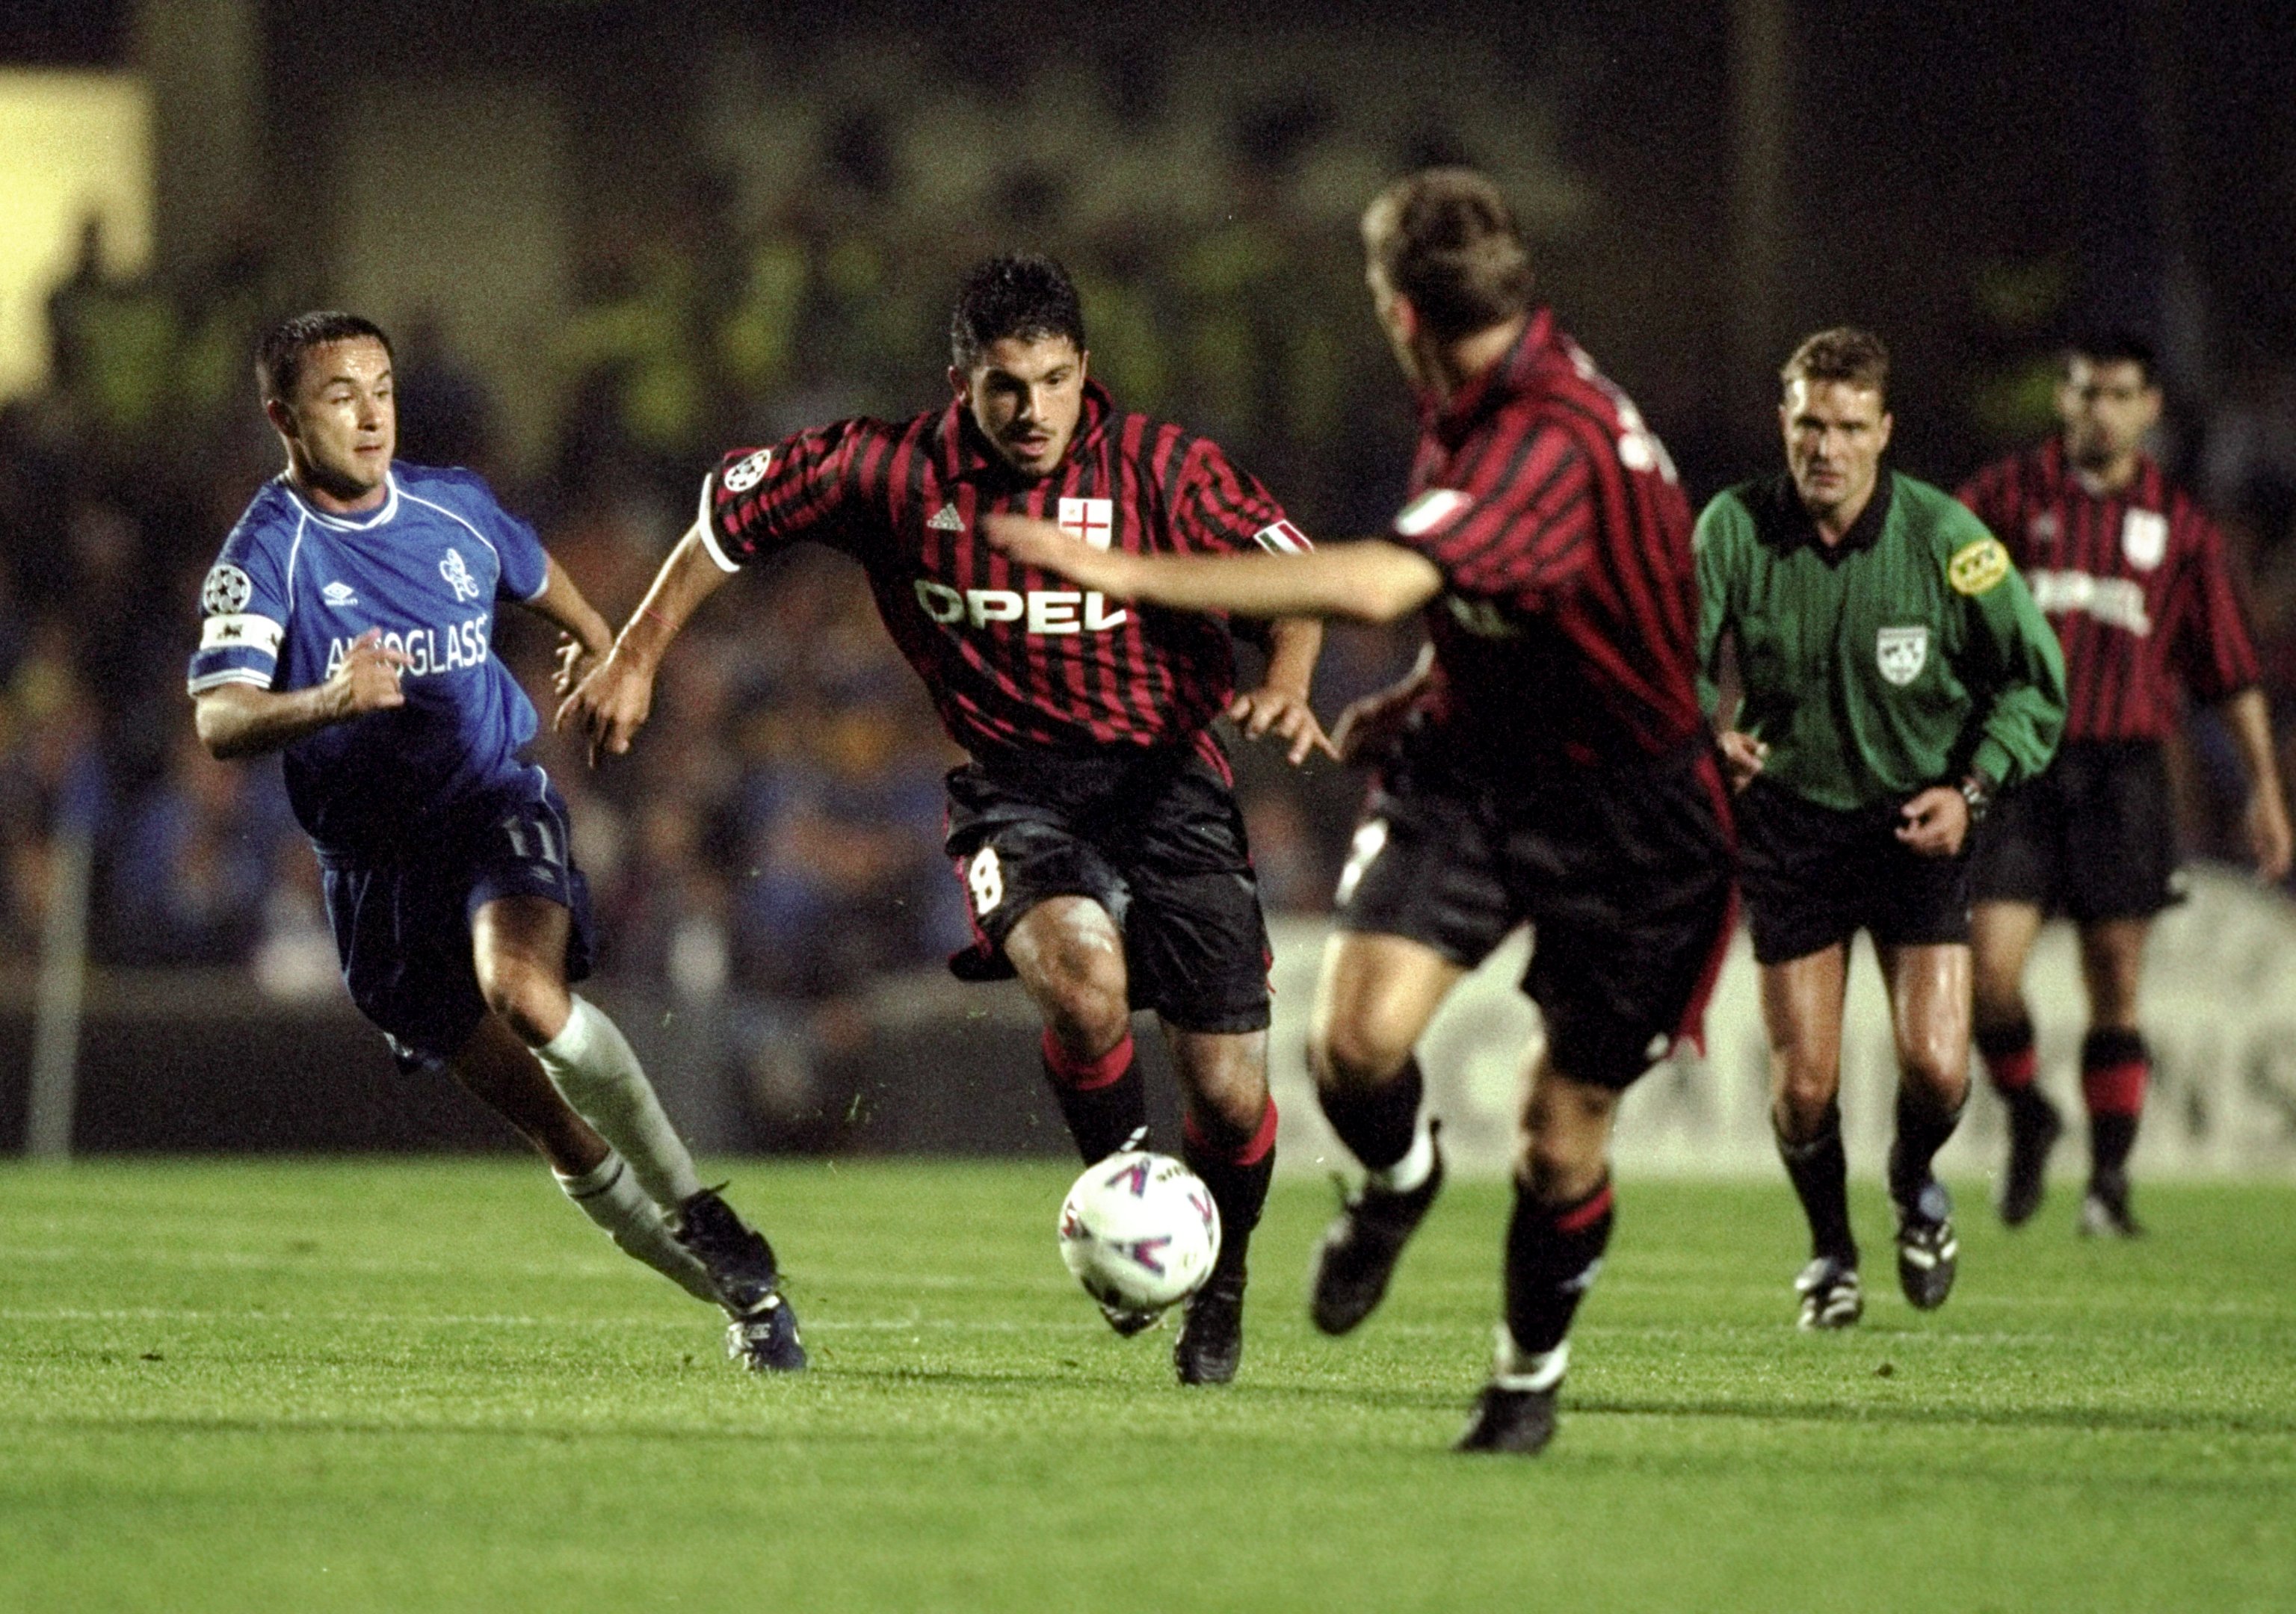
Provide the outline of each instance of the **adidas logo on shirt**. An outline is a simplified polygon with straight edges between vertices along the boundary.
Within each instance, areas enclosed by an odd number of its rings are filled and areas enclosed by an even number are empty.
[[[956,532],[964,530],[963,519],[955,503],[947,503],[929,518],[926,524],[929,528],[937,530]]]

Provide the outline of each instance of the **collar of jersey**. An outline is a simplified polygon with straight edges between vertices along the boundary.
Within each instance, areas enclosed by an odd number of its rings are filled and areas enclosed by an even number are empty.
[[[1425,398],[1429,417],[1437,433],[1456,444],[1476,423],[1510,399],[1529,390],[1537,371],[1556,336],[1552,308],[1542,306],[1534,307],[1513,344],[1501,357],[1446,400],[1437,400],[1431,392]]]
[[[1818,537],[1816,526],[1802,504],[1790,473],[1781,471],[1771,487],[1780,540],[1780,549],[1786,552],[1808,545],[1831,561],[1873,547],[1879,542],[1886,525],[1894,497],[1895,473],[1885,466],[1878,470],[1875,487],[1860,515],[1837,544],[1826,546]]]
[[[283,472],[279,483],[308,517],[317,525],[336,531],[365,531],[387,524],[394,518],[399,503],[399,488],[394,471],[386,471],[386,482],[389,491],[385,503],[376,510],[358,519],[321,511],[299,492]]]
[[[944,473],[953,479],[1003,473],[1017,480],[1024,480],[983,443],[968,411],[954,400],[945,410],[941,430]],[[1081,417],[1062,463],[1065,464],[1090,447],[1103,434],[1114,410],[1112,398],[1097,381],[1086,381]]]

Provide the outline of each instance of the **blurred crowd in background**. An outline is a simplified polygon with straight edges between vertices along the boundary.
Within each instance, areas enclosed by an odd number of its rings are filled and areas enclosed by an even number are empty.
[[[484,470],[611,620],[620,622],[689,519],[701,476],[718,451],[852,413],[902,414],[945,401],[947,301],[968,263],[1011,245],[1053,245],[1083,286],[1095,371],[1122,402],[1216,436],[1321,537],[1374,530],[1400,496],[1412,408],[1370,317],[1352,233],[1353,212],[1382,178],[1424,161],[1473,159],[1501,168],[1542,230],[1565,228],[1573,203],[1563,182],[1497,161],[1480,123],[1521,113],[1464,102],[1438,127],[1385,109],[1280,102],[1185,125],[1200,147],[1172,161],[1173,129],[1152,84],[1116,111],[1120,161],[1064,162],[1058,82],[1026,97],[1037,121],[1006,124],[949,94],[900,113],[825,111],[795,134],[744,124],[736,75],[717,140],[648,220],[592,219],[580,239],[575,313],[519,373],[480,373],[431,318],[402,321],[397,337],[402,458]],[[287,815],[276,764],[217,764],[194,741],[183,682],[201,577],[237,512],[282,458],[255,400],[248,354],[263,322],[331,299],[324,285],[291,283],[253,229],[215,262],[183,274],[126,280],[109,273],[97,233],[50,299],[51,384],[0,411],[0,969],[37,956],[62,840],[85,834],[94,847],[91,945],[100,964],[246,968],[283,997],[337,992],[311,856]],[[632,756],[597,767],[548,733],[550,644],[538,625],[506,610],[502,643],[545,717],[537,752],[568,795],[600,922],[603,973],[678,1000],[733,999],[834,1030],[836,1006],[887,972],[931,966],[965,939],[962,889],[940,854],[942,771],[956,760],[848,561],[807,550],[743,578],[703,613],[672,652],[652,725]],[[2296,369],[2257,360],[2208,397],[2175,397],[2164,453],[2210,498],[2249,572],[2282,726],[2296,726]],[[1298,774],[1259,753],[1237,758],[1251,840],[1272,911],[1324,909],[1363,783],[1327,764]],[[2046,425],[2051,313],[2003,318],[1953,455],[1904,467],[1948,482]],[[1701,500],[1759,465],[1725,463],[1729,424],[1680,401],[1718,396],[1700,377],[1628,375]],[[2235,855],[2237,768],[2205,724],[2179,755],[2189,846]],[[1407,666],[1416,634],[1333,632],[1316,692],[1325,720]],[[954,127],[1001,151],[993,182],[956,195],[931,153]],[[509,391],[556,422],[544,454],[512,455],[501,425]]]

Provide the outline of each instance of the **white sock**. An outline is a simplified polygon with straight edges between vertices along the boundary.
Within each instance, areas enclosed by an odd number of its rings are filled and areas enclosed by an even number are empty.
[[[1501,1389],[1514,1391],[1544,1391],[1552,1389],[1562,1381],[1568,1366],[1570,1350],[1567,1338],[1545,1353],[1526,1353],[1516,1344],[1505,1323],[1497,1324],[1493,1382]]]
[[[565,1194],[625,1252],[663,1274],[701,1299],[714,1304],[718,1298],[702,1265],[673,1240],[660,1211],[646,1195],[622,1158],[611,1151],[600,1165],[588,1173],[572,1177],[553,1171]]]
[[[1367,1172],[1367,1181],[1388,1193],[1406,1193],[1420,1188],[1432,1173],[1436,1157],[1429,1118],[1423,1109],[1415,1123],[1412,1143],[1404,1156],[1390,1167]]]
[[[611,1020],[577,995],[567,1024],[554,1040],[535,1050],[539,1061],[564,1098],[626,1160],[648,1198],[663,1209],[670,1209],[700,1191],[701,1186],[688,1151],[664,1112],[633,1050]]]

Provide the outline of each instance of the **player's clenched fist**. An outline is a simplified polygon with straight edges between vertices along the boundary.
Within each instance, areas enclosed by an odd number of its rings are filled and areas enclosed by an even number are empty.
[[[331,713],[339,720],[372,711],[403,706],[406,698],[400,685],[402,670],[410,664],[410,658],[401,647],[382,643],[381,629],[371,627],[352,643],[337,672],[326,681]]]
[[[562,733],[570,727],[587,737],[593,766],[602,750],[613,755],[624,755],[650,714],[653,678],[651,671],[635,664],[619,651],[612,652],[580,680],[557,709],[553,726]]]

